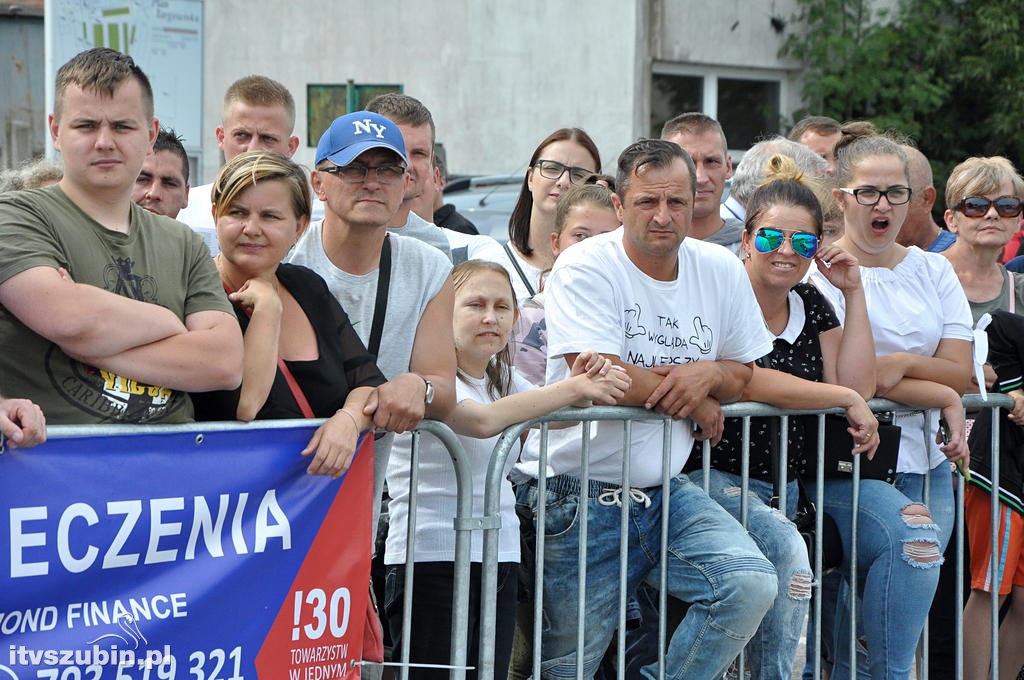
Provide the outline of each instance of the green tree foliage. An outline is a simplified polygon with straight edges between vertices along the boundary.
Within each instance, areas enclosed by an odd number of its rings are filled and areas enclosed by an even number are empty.
[[[1021,17],[1024,5],[1020,0],[902,0],[890,11],[876,0],[797,0],[798,9],[791,23],[793,30],[781,52],[806,64],[802,94],[804,105],[794,118],[808,114],[829,115],[839,120],[870,119],[880,128],[892,128],[914,138],[933,164],[939,189],[951,166],[972,155],[1005,155],[1018,164],[1024,159],[1024,47],[1021,38]]]

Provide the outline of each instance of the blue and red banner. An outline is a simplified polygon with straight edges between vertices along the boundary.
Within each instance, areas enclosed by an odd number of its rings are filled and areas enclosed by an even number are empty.
[[[203,432],[198,425],[196,431],[57,439],[35,449],[0,454],[0,680],[256,680],[323,680],[358,676],[369,583],[373,473],[373,437],[364,437],[351,468],[341,480],[305,474],[310,460],[299,455],[315,431],[311,426]]]

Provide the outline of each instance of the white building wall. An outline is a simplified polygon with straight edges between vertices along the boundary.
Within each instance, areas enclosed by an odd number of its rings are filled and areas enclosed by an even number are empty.
[[[802,66],[799,61],[779,57],[779,52],[788,36],[797,28],[791,20],[797,9],[796,0],[725,0],[718,2],[695,2],[691,0],[652,0],[652,22],[656,25],[651,46],[652,68],[663,72],[748,79],[770,78],[780,80],[780,110],[785,117],[801,105],[799,90]],[[705,93],[707,98],[713,98],[714,91]]]
[[[743,68],[799,68],[799,62],[779,59],[778,53],[792,27],[788,23],[797,8],[795,0],[723,0],[719,2],[695,2],[691,0],[659,0],[659,43],[655,48],[655,59],[697,64],[731,66]],[[773,17],[787,23],[780,33],[770,23]]]
[[[311,166],[314,150],[306,145],[306,84],[311,83],[398,83],[433,111],[439,141],[445,144],[451,173],[500,174],[521,172],[538,142],[561,126],[583,126],[599,144],[605,169],[613,170],[617,153],[641,131],[636,94],[646,89],[636,55],[646,1],[596,0],[585,2],[470,0],[380,0],[370,3],[299,0],[208,0],[205,4],[204,73],[204,177],[211,180],[221,162],[214,135],[224,91],[236,78],[257,72],[280,81],[292,91],[297,105],[296,133],[302,142],[295,160]]]

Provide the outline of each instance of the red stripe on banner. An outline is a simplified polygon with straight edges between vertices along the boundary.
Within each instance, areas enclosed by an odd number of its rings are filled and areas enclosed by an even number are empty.
[[[346,475],[291,587],[256,657],[257,677],[268,680],[331,680],[358,676],[368,598],[372,544],[371,532],[373,488],[373,437],[364,433],[352,465]]]

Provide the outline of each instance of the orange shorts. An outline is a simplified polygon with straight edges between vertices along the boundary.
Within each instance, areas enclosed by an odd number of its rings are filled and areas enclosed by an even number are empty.
[[[965,499],[965,522],[970,543],[971,588],[992,593],[992,584],[996,579],[991,569],[991,513],[990,494],[972,484],[967,484]],[[1024,517],[1004,504],[999,503],[1000,522],[998,555],[999,595],[1009,594],[1014,586],[1024,586]]]

